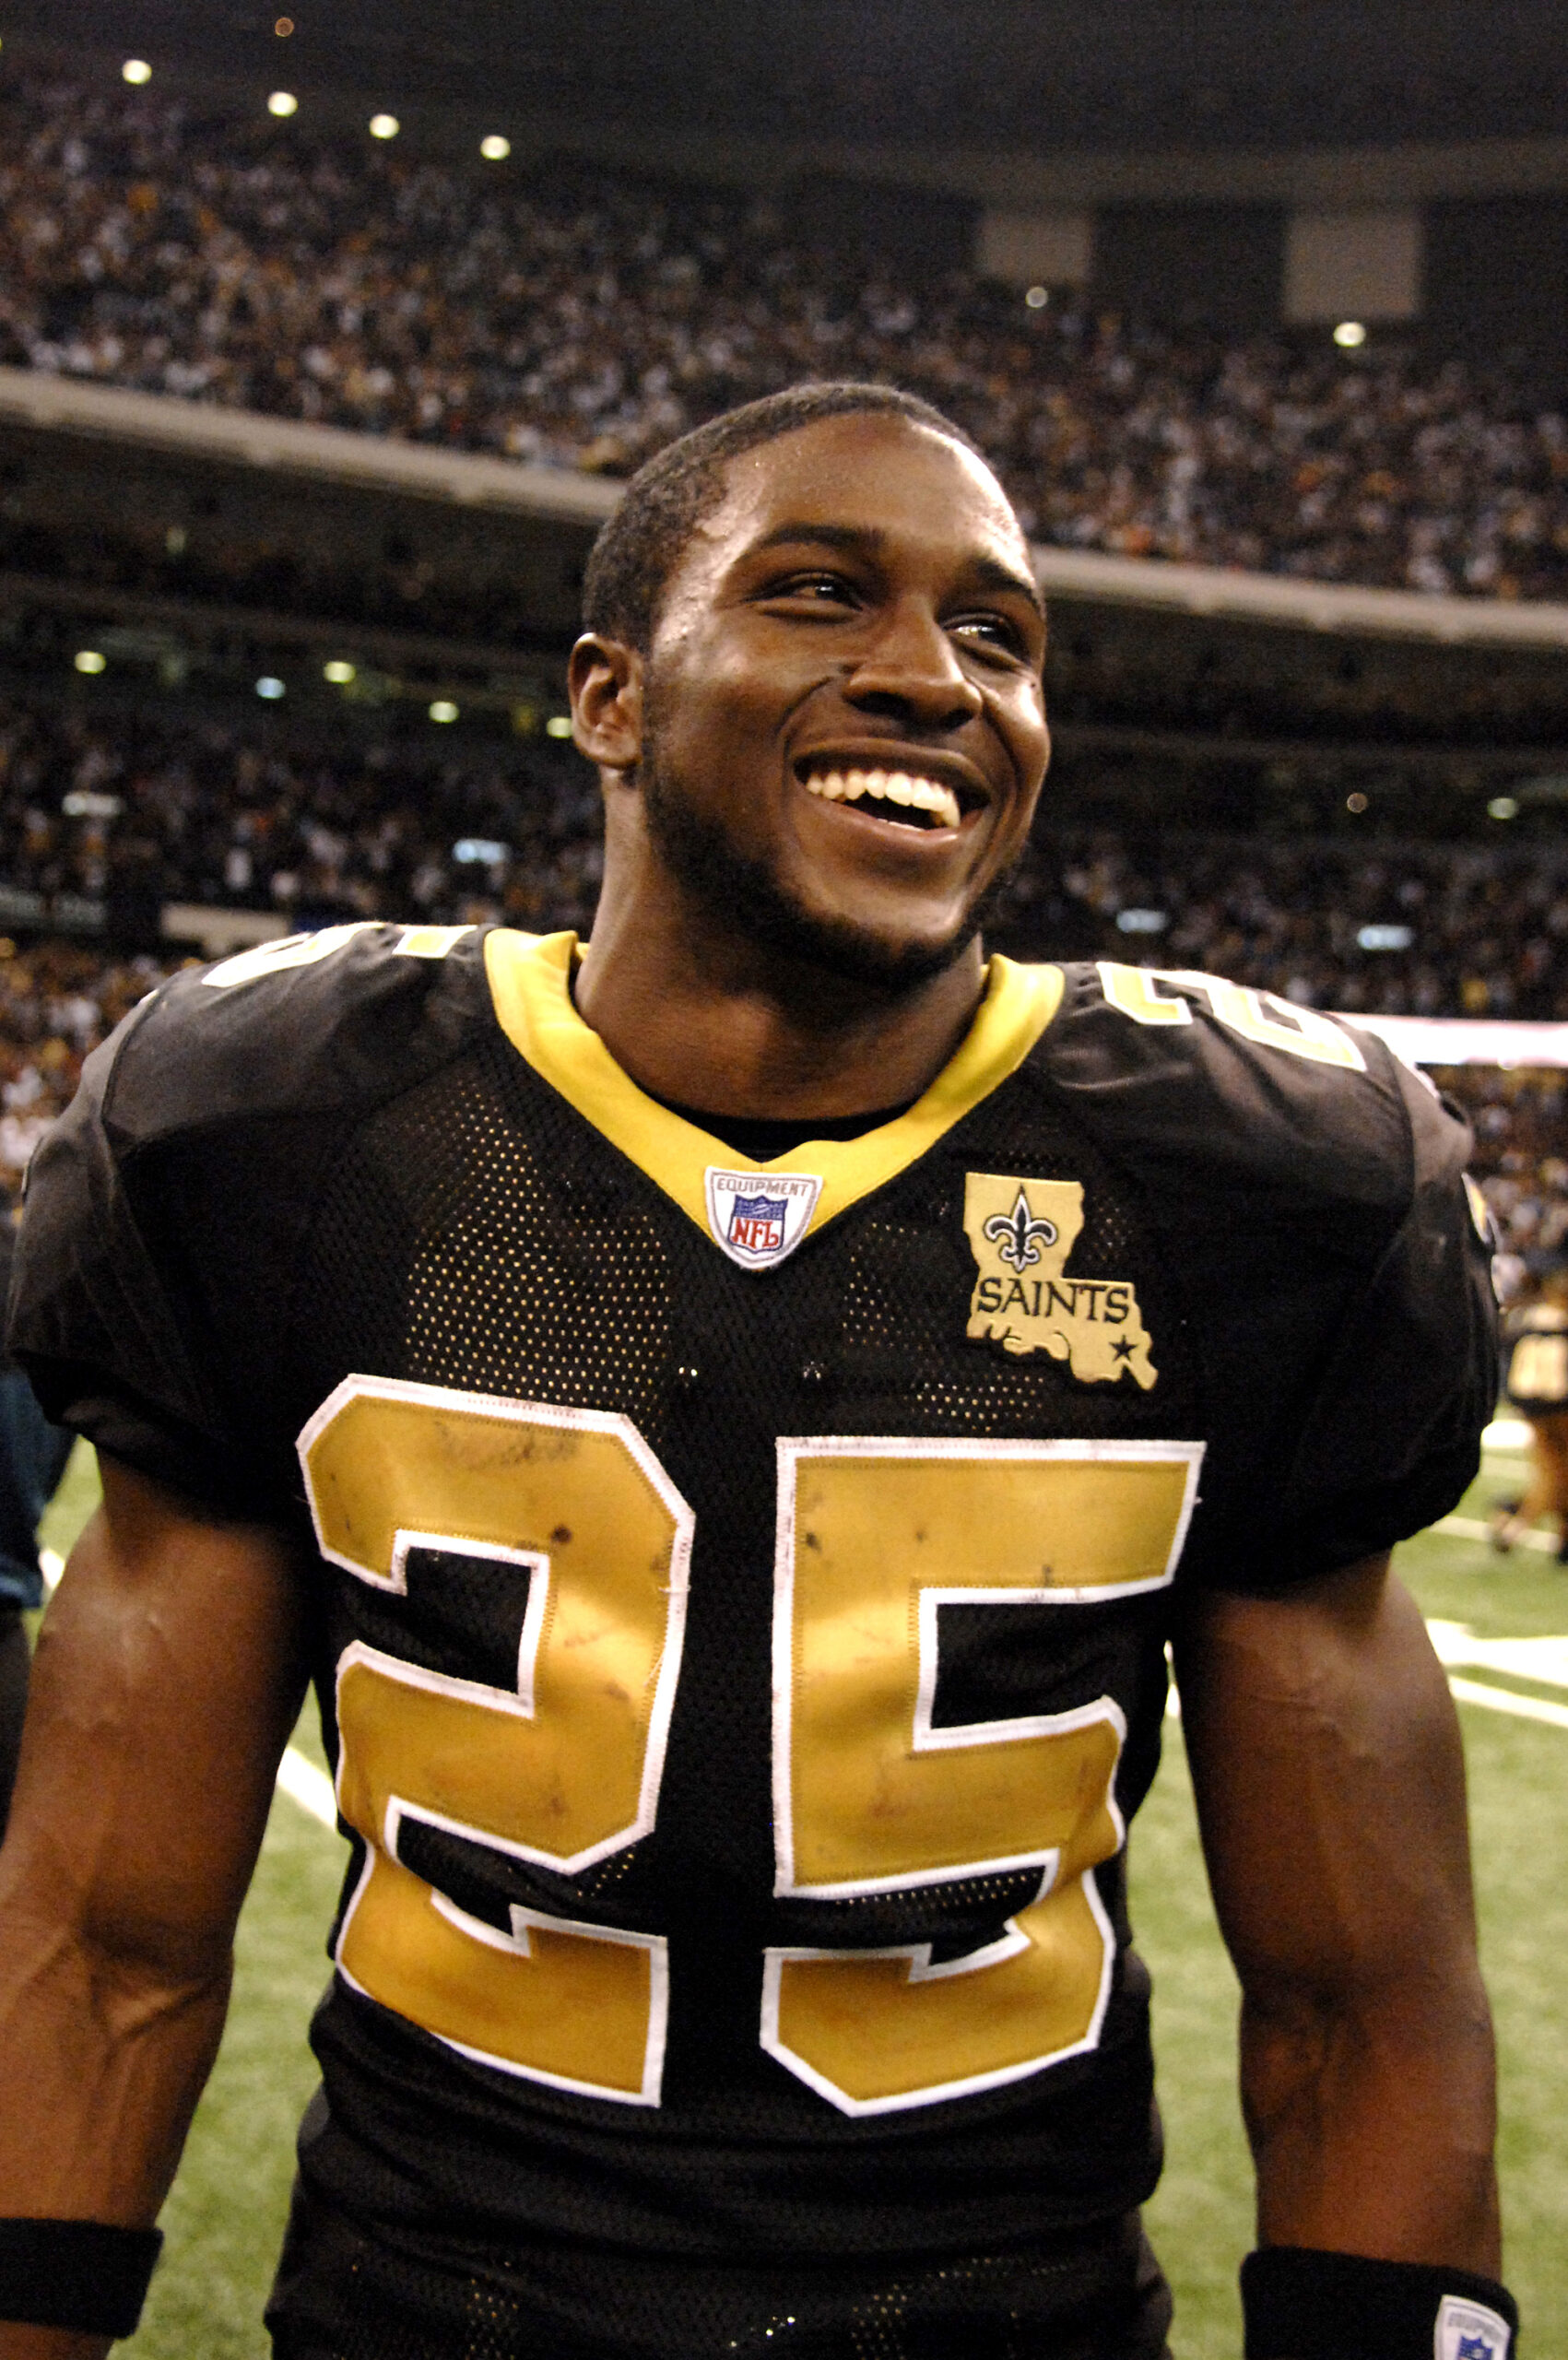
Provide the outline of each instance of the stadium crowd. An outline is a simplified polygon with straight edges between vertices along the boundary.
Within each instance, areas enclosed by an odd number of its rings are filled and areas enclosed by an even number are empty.
[[[198,115],[145,91],[97,96],[63,81],[8,75],[0,93],[0,361],[163,393],[621,476],[682,430],[739,401],[807,375],[890,377],[945,407],[994,458],[1034,535],[1051,543],[1436,591],[1523,597],[1568,595],[1568,419],[1533,407],[1503,367],[1483,372],[1376,344],[1358,355],[1282,337],[1231,346],[1203,333],[1125,319],[1071,297],[1027,307],[1020,291],[964,274],[921,275],[797,242],[779,207],[558,167],[528,176],[477,160],[469,170],[316,140],[296,125]]]
[[[587,927],[601,872],[597,788],[571,747],[548,738],[480,741],[438,755],[395,730],[354,739],[164,715],[148,705],[90,715],[42,697],[0,699],[0,923],[25,923],[28,895],[135,943],[168,902],[266,910],[298,925],[371,915]],[[1106,956],[1221,973],[1304,1003],[1352,1011],[1568,1019],[1568,856],[1538,843],[1509,851],[1480,844],[1164,834],[1156,838],[1074,831],[1059,802],[1045,819],[999,913],[998,939],[1029,954]]]
[[[1505,1301],[1568,1257],[1568,1076],[1557,1069],[1476,1067],[1434,1069],[1432,1079],[1464,1108],[1476,1137],[1470,1165],[1491,1209],[1501,1247],[1494,1271]]]

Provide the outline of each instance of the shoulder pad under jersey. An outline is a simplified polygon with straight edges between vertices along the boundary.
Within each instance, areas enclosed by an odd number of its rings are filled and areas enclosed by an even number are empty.
[[[92,1061],[104,1119],[123,1150],[183,1129],[218,1124],[233,1115],[315,1112],[377,1101],[457,1053],[477,1007],[487,1004],[481,935],[476,926],[397,926],[368,920],[285,938],[173,977],[138,1007]]]
[[[1376,1035],[1272,994],[1193,971],[1144,969],[1106,961],[1067,965],[1063,1003],[1038,1052],[1048,1072],[1112,1150],[1149,1171],[1273,1202],[1281,1212],[1333,1206],[1386,1214],[1409,1202],[1417,1180],[1457,1178],[1471,1142],[1467,1126],[1447,1112],[1425,1079],[1404,1066]]]

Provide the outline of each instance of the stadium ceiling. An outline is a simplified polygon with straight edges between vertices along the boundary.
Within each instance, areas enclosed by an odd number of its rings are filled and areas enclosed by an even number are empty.
[[[112,51],[233,81],[261,77],[364,93],[413,122],[420,106],[565,118],[770,138],[867,139],[1053,155],[1090,150],[1273,148],[1534,138],[1568,134],[1562,0],[472,0],[460,10],[393,0],[10,0],[3,21],[6,45],[69,41],[77,52]],[[285,6],[292,35],[274,31]]]

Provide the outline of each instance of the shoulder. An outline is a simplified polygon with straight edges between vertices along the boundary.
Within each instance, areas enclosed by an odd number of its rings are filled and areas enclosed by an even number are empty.
[[[1447,1111],[1425,1080],[1401,1064],[1374,1034],[1270,994],[1193,971],[1139,969],[1106,961],[1066,966],[1061,1009],[1041,1039],[1035,1060],[1110,1150],[1168,1186],[1174,1174],[1211,1178],[1228,1193],[1267,1203],[1282,1213],[1335,1206],[1383,1216],[1402,1212],[1425,1184],[1456,1188],[1471,1140],[1467,1125]]]
[[[83,1087],[122,1152],[189,1128],[210,1128],[234,1117],[333,1111],[383,1099],[460,1052],[488,1000],[479,929],[361,922],[273,942],[209,967],[183,972],[143,1001],[89,1062]]]

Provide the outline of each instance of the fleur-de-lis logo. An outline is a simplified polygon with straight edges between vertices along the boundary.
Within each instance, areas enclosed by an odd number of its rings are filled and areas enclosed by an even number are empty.
[[[1011,1213],[992,1215],[983,1225],[985,1238],[998,1246],[1000,1258],[1020,1272],[1042,1260],[1041,1245],[1053,1246],[1057,1241],[1058,1231],[1053,1221],[1034,1216],[1024,1190],[1020,1185]]]

